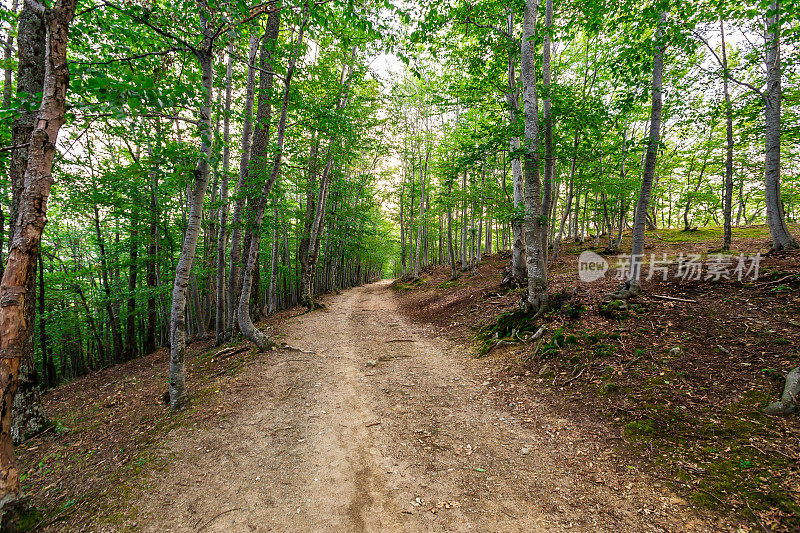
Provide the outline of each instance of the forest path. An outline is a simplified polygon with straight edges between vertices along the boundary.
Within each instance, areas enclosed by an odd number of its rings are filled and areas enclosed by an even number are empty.
[[[463,349],[435,336],[429,328],[409,323],[399,312],[397,301],[386,280],[326,298],[327,308],[293,318],[282,327],[287,343],[315,353],[293,351],[270,354],[264,364],[251,366],[237,377],[245,390],[233,416],[207,430],[176,429],[165,452],[175,454],[170,467],[150,478],[150,491],[138,501],[139,527],[147,531],[333,531],[337,532],[384,531],[717,531],[730,528],[694,514],[690,506],[640,473],[618,473],[611,465],[612,450],[605,450],[589,432],[571,422],[551,415],[544,405],[534,407],[537,417],[523,421],[496,406],[483,380],[488,370]]]

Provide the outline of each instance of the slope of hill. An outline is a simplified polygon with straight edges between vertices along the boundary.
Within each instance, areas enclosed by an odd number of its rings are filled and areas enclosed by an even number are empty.
[[[780,397],[784,375],[800,362],[800,255],[795,253],[761,257],[758,280],[706,280],[708,262],[699,280],[678,279],[678,258],[707,253],[719,243],[719,233],[708,229],[689,233],[667,230],[649,236],[645,254],[668,255],[669,271],[667,282],[656,277],[643,283],[643,295],[630,300],[626,310],[602,303],[619,282],[608,278],[591,283],[578,282],[578,257],[595,243],[569,244],[551,268],[551,289],[558,308],[534,324],[509,314],[517,308],[521,292],[500,285],[509,256],[485,256],[473,275],[468,271],[451,281],[449,266],[428,269],[417,283],[398,281],[395,286],[403,295],[405,313],[421,323],[435,323],[442,333],[474,345],[475,356],[484,354],[501,367],[491,386],[520,417],[530,403],[545,401],[560,414],[579,423],[605,422],[612,431],[603,437],[609,446],[620,446],[627,458],[636,457],[693,501],[738,514],[757,525],[785,532],[800,527],[800,475],[796,466],[800,451],[800,425],[795,417],[766,417],[761,409]],[[762,227],[734,230],[734,265],[740,253],[750,256],[768,250],[768,232]],[[545,332],[535,340],[541,326]]]

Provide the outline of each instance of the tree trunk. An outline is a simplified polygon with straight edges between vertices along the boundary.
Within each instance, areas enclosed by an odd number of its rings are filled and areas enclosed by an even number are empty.
[[[656,167],[660,140],[662,105],[662,82],[664,62],[664,26],[666,21],[667,13],[661,12],[655,35],[655,47],[653,63],[652,84],[652,98],[649,137],[643,171],[641,188],[635,211],[632,238],[632,252],[628,288],[635,294],[641,290],[639,284],[644,246],[644,240],[646,225],[646,220]]]
[[[112,357],[107,359],[107,364],[112,364],[119,363],[122,358],[122,338],[120,328],[119,317],[114,308],[113,301],[108,272],[108,263],[104,240],[100,227],[98,206],[94,203],[94,221],[96,237],[100,253],[101,280],[105,294],[105,307],[109,317],[110,324],[113,350]]]
[[[45,83],[45,58],[46,36],[45,17],[36,11],[26,2],[19,17],[18,36],[19,61],[17,79],[17,97],[31,103],[31,109],[35,109],[35,99]],[[29,344],[25,347],[17,380],[17,392],[14,403],[11,432],[15,442],[23,441],[26,434],[34,433],[44,427],[47,421],[42,408],[33,345]],[[9,246],[13,246],[17,230],[16,223],[25,186],[25,176],[31,155],[30,147],[23,147],[12,151],[9,175],[12,187]],[[37,111],[24,111],[12,121],[12,146],[20,146],[28,143],[34,130]],[[25,300],[24,321],[32,327],[35,321],[35,275],[28,280],[26,288],[31,297]],[[9,84],[3,88],[10,92],[11,88]]]
[[[567,196],[565,202],[564,212],[560,221],[559,229],[554,244],[552,258],[553,262],[557,258],[566,222],[570,215],[573,199],[574,179],[576,171],[577,151],[579,144],[579,136],[580,132],[576,128],[573,141],[573,152],[569,180],[569,186]]]
[[[169,381],[170,405],[173,410],[180,408],[188,399],[185,375],[185,357],[187,338],[186,304],[190,277],[201,227],[203,204],[209,180],[209,163],[212,129],[210,108],[212,103],[213,79],[214,72],[212,44],[207,34],[207,21],[205,8],[200,4],[201,29],[205,37],[201,46],[196,55],[201,67],[202,77],[203,102],[200,109],[201,143],[198,160],[194,172],[194,189],[188,193],[189,203],[188,221],[176,270],[172,294],[170,321],[170,358]]]
[[[406,244],[404,209],[405,180],[401,180],[400,203],[400,208],[399,212],[400,222],[400,246],[402,270],[401,278],[405,278],[407,275],[406,250]]]
[[[30,147],[26,146],[34,129],[37,103],[36,98],[41,91],[45,80],[45,64],[46,32],[44,16],[36,11],[28,2],[24,2],[19,18],[18,27],[18,69],[16,90],[18,99],[29,104],[31,111],[23,111],[12,121],[12,145],[21,147],[12,151],[9,171],[12,188],[12,201],[9,222],[10,230],[12,234],[9,240],[9,248],[11,248],[21,194],[24,188],[24,177],[28,164]]]
[[[249,311],[249,306],[254,272],[257,265],[260,232],[268,196],[278,178],[283,154],[283,147],[292,77],[295,69],[297,54],[303,42],[305,26],[308,19],[308,5],[304,9],[304,17],[299,30],[296,43],[289,60],[285,77],[281,112],[277,128],[273,161],[269,177],[262,187],[258,196],[253,199],[253,220],[250,232],[250,243],[246,266],[242,280],[242,287],[238,307],[238,324],[243,335],[250,340],[262,351],[270,349],[275,345],[268,337],[253,324]],[[257,158],[251,162],[251,169],[256,176],[263,175],[267,161],[267,153],[256,149]],[[277,31],[279,24],[280,9],[269,15],[268,20],[274,17],[275,39],[272,44],[277,46]],[[265,147],[269,134],[265,126],[261,131],[259,143],[263,142]],[[268,108],[266,118],[268,122],[272,110]],[[262,68],[272,62],[262,62]],[[271,47],[269,53],[275,49]],[[269,97],[269,93],[263,96]]]
[[[782,97],[781,80],[780,36],[781,17],[779,0],[773,0],[767,9],[772,14],[766,17],[767,22],[766,33],[767,42],[766,63],[767,77],[766,81],[765,106],[765,192],[767,219],[773,242],[772,250],[797,249],[799,244],[791,235],[786,225],[783,203],[780,190],[781,154],[781,101]]]
[[[319,255],[321,233],[323,229],[325,215],[331,180],[331,167],[333,160],[333,138],[328,148],[327,162],[322,176],[309,235],[308,248],[306,254],[307,266],[305,272],[305,277],[301,277],[302,292],[307,299],[301,302],[310,310],[314,309],[317,305],[314,300],[315,286],[314,288],[315,270]]]
[[[238,323],[236,313],[240,293],[243,214],[245,199],[242,189],[246,187],[245,182],[248,178],[253,130],[253,111],[255,96],[255,61],[258,48],[258,40],[257,33],[254,29],[250,38],[248,59],[249,63],[248,69],[245,102],[243,131],[241,145],[241,154],[239,176],[234,193],[236,199],[230,226],[231,233],[230,252],[230,267],[228,275],[227,293],[227,307],[225,340],[230,340]],[[259,77],[259,90],[261,91],[263,83],[269,82],[271,91],[272,76],[265,73]],[[255,120],[260,124],[263,117],[261,113],[262,106],[259,106],[259,115]],[[266,40],[268,27],[264,35]]]
[[[136,338],[136,300],[135,295],[137,279],[138,261],[138,206],[134,205],[132,209],[131,220],[129,255],[129,270],[127,312],[128,310],[126,330],[126,347],[125,351],[126,359],[131,359],[137,356],[138,352]],[[134,202],[138,201],[134,198]]]
[[[204,314],[202,306],[202,300],[200,296],[200,290],[198,286],[198,281],[196,276],[190,276],[190,287],[195,319],[195,336],[197,340],[202,340],[206,339],[208,335],[206,330],[205,323]]]
[[[526,276],[525,257],[525,244],[523,228],[523,219],[520,215],[520,211],[523,207],[524,199],[524,188],[520,150],[520,138],[513,135],[510,141],[512,176],[513,200],[514,211],[511,222],[513,238],[511,265],[511,281],[513,286],[521,286],[524,282]],[[515,127],[519,110],[518,91],[516,80],[516,69],[514,61],[514,48],[510,46],[508,54],[507,69],[508,87],[506,93],[506,99],[510,121],[513,129]],[[514,28],[513,23],[513,12],[509,11],[507,19],[507,30],[509,35],[513,35]]]
[[[485,253],[490,254],[492,253],[492,242],[493,224],[493,220],[490,213],[491,213],[489,206],[487,206],[487,216],[485,224],[486,226],[485,240],[485,244],[484,249],[485,249]]]
[[[159,219],[157,195],[158,183],[158,172],[155,160],[151,161],[152,168],[150,174],[150,222],[148,243],[147,278],[146,283],[150,294],[147,304],[147,324],[144,345],[144,353],[149,354],[155,352],[157,343],[156,338],[157,322],[158,318],[155,293],[158,283],[156,272],[158,245],[158,223]],[[160,124],[156,118],[156,138],[160,138]],[[152,149],[148,147],[149,152],[152,160]]]
[[[4,74],[3,97],[3,106],[6,110],[10,107],[12,92],[12,71],[11,64],[13,49],[13,44],[14,38],[13,25],[9,23],[9,30],[4,43],[4,57],[5,63]],[[12,4],[10,12],[12,16],[16,15],[18,7],[18,0],[12,0]]]
[[[409,174],[410,174],[410,189],[409,194],[410,202],[408,216],[409,216],[408,225],[408,232],[407,241],[409,249],[408,252],[408,259],[411,263],[410,268],[410,276],[413,277],[414,267],[414,226],[415,204],[415,175],[413,161],[413,153],[412,155]]]
[[[225,96],[223,126],[223,169],[221,178],[218,238],[217,243],[215,313],[215,343],[218,347],[225,341],[226,318],[225,292],[225,253],[227,245],[228,187],[230,164],[230,118],[232,94],[232,77],[233,65],[234,39],[231,39],[228,46],[225,85]]]
[[[545,310],[548,298],[547,286],[546,253],[541,238],[547,224],[541,193],[539,142],[539,119],[537,85],[537,79],[535,67],[535,44],[533,40],[535,36],[538,0],[527,0],[524,14],[521,59],[523,86],[523,100],[525,116],[525,232],[528,287],[525,306],[529,313],[537,315]]]
[[[316,187],[316,163],[319,143],[315,132],[312,138],[311,143],[307,166],[307,181],[308,189],[306,193],[306,207],[303,219],[303,234],[298,247],[298,256],[301,271],[300,275],[301,281],[301,301],[308,307],[309,304],[313,306],[313,294],[309,294],[310,279],[311,275],[309,269],[309,259],[308,255],[311,242],[311,233],[315,217],[315,209],[317,200]]]
[[[11,417],[21,361],[32,343],[33,325],[27,321],[26,306],[33,304],[27,289],[35,275],[36,260],[46,219],[47,202],[53,180],[52,171],[59,130],[64,123],[66,94],[69,77],[67,58],[68,29],[75,11],[75,0],[58,0],[43,13],[47,35],[46,74],[43,86],[41,105],[36,115],[28,149],[29,163],[25,171],[22,191],[14,224],[14,234],[0,288],[3,304],[0,308],[0,386],[2,406],[0,410],[0,512],[3,530],[15,528],[16,514],[11,510],[19,500],[20,490],[19,471],[14,458],[11,429]],[[29,45],[20,43],[20,50]]]
[[[726,251],[730,249],[732,234],[732,206],[733,184],[733,115],[728,84],[728,66],[725,36],[724,20],[720,18],[721,40],[722,64],[724,74],[723,81],[723,88],[725,104],[726,134],[726,148],[725,177],[723,199],[724,223],[724,233],[722,249]]]
[[[542,234],[540,238],[542,251],[546,259],[547,252],[553,185],[555,178],[555,167],[553,153],[553,131],[550,88],[551,84],[551,55],[553,24],[553,0],[545,0],[545,20],[542,69],[543,73],[543,86],[545,93],[543,105],[544,137],[545,151],[543,189],[543,195],[541,211],[541,216],[543,223],[540,228]]]
[[[448,243],[448,254],[451,267],[451,280],[456,279],[458,275],[457,273],[456,260],[453,240],[452,221],[452,207],[448,206],[447,209],[447,221]],[[454,178],[449,176],[447,183],[448,183],[448,198],[451,198]]]
[[[260,321],[262,317],[262,314],[259,302],[261,295],[261,254],[259,249],[257,253],[253,274],[251,294],[250,313],[254,321]]]
[[[467,184],[467,170],[465,167],[462,182],[462,193],[464,196],[462,203],[461,224],[461,269],[466,270],[468,266],[467,257],[467,191],[468,193]]]
[[[39,300],[39,313],[40,343],[42,358],[43,377],[42,381],[47,389],[54,386],[56,381],[55,368],[52,357],[52,351],[49,346],[46,330],[46,323],[45,314],[46,310],[45,303],[44,262],[41,253],[39,255],[39,290],[37,295]]]
[[[741,224],[741,220],[743,215],[745,215],[745,199],[743,194],[743,190],[744,180],[740,178],[739,182],[738,193],[738,200],[737,219],[736,224],[738,228]]]
[[[413,275],[414,279],[419,279],[420,261],[420,248],[423,243],[422,240],[422,235],[424,223],[425,207],[425,178],[423,171],[422,161],[420,159],[420,166],[419,170],[420,180],[420,194],[419,219],[416,237],[416,253],[413,265]]]
[[[276,312],[277,308],[277,275],[279,254],[278,223],[278,213],[277,209],[274,209],[274,213],[275,223],[273,228],[270,270],[270,278],[268,291],[267,308],[268,315]]]
[[[477,262],[480,263],[482,255],[483,235],[484,207],[485,209],[485,187],[486,165],[485,160],[482,165],[481,180],[481,185],[480,206],[478,214],[478,220],[479,218],[478,226],[477,249]]]

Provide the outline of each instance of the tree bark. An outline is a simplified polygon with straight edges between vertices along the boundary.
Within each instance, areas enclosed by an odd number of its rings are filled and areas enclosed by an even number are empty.
[[[543,105],[544,138],[545,150],[543,189],[543,196],[541,214],[545,218],[544,223],[540,229],[542,233],[540,239],[543,252],[546,259],[548,246],[548,230],[550,223],[551,206],[555,168],[553,153],[553,124],[551,106],[551,55],[553,24],[553,0],[545,0],[545,21],[543,49],[543,61],[542,65],[543,75],[543,86],[545,93]]]
[[[138,263],[138,205],[132,206],[129,254],[129,268],[128,291],[129,292],[127,304],[126,346],[125,353],[126,359],[131,359],[137,356],[138,352],[136,338],[136,300],[135,295],[137,279]],[[137,202],[136,195],[133,202]]]
[[[253,31],[250,39],[249,54],[249,65],[248,69],[243,128],[239,177],[234,191],[235,203],[230,225],[231,234],[230,245],[230,266],[228,276],[227,293],[227,307],[225,340],[229,340],[238,324],[236,313],[240,293],[242,238],[242,223],[243,213],[246,197],[243,190],[248,177],[253,131],[253,111],[255,96],[255,71],[258,70],[254,67],[259,41],[257,32]],[[259,77],[260,91],[262,80],[272,82],[271,77],[265,73]],[[261,117],[255,117],[260,124]]]
[[[333,160],[333,146],[329,145],[328,159],[322,176],[309,236],[308,248],[306,252],[307,266],[305,272],[301,274],[301,291],[305,298],[302,302],[309,310],[314,309],[317,305],[314,300],[314,276],[319,254],[321,233],[323,229],[325,215],[331,180],[331,167]],[[335,141],[331,139],[331,144]]]
[[[425,178],[423,171],[422,161],[420,159],[420,166],[419,170],[420,180],[420,194],[419,217],[418,228],[417,228],[415,248],[415,258],[413,262],[413,275],[414,279],[419,279],[420,261],[420,249],[423,243],[422,241],[423,225],[425,210]]]
[[[39,316],[40,344],[42,355],[42,361],[43,377],[42,381],[47,388],[52,387],[56,381],[55,368],[52,357],[52,351],[49,346],[46,330],[46,323],[45,314],[46,310],[45,303],[44,260],[40,251],[39,258],[39,289],[37,294],[39,301]]]
[[[156,338],[157,321],[158,317],[157,312],[155,292],[158,285],[156,272],[158,245],[158,223],[159,219],[157,195],[158,183],[158,174],[156,162],[153,158],[152,148],[148,147],[151,162],[150,181],[150,203],[148,249],[146,283],[150,293],[147,304],[147,324],[144,345],[144,353],[149,354],[155,352],[157,343]],[[160,124],[156,118],[156,138],[160,137]]]
[[[448,205],[447,210],[448,253],[449,262],[451,267],[451,280],[456,279],[458,275],[457,270],[455,253],[453,240],[452,221],[452,207]],[[448,191],[448,198],[452,198],[452,192],[454,177],[450,176],[447,181]]]
[[[628,284],[628,289],[634,294],[640,291],[641,264],[643,255],[647,213],[654,180],[660,141],[662,106],[662,84],[664,61],[664,27],[668,13],[662,12],[656,29],[652,78],[652,98],[649,136],[643,171],[641,188],[635,211],[632,238],[632,253]]]
[[[797,249],[799,244],[791,235],[786,225],[784,209],[781,193],[780,175],[781,169],[781,101],[782,97],[780,43],[781,23],[780,4],[779,0],[773,0],[768,9],[766,33],[767,38],[766,69],[767,73],[765,99],[765,192],[767,219],[773,242],[772,250]]]
[[[400,201],[399,218],[400,216],[400,243],[401,263],[402,267],[401,278],[406,278],[407,274],[406,251],[406,238],[405,229],[404,204],[405,182],[404,178],[401,182]]]
[[[519,216],[519,211],[523,208],[524,200],[524,188],[521,156],[519,155],[521,146],[519,137],[513,135],[510,140],[512,175],[513,201],[514,213],[511,221],[512,235],[511,281],[514,286],[522,286],[526,277],[525,256],[525,244],[523,228],[523,218]],[[519,110],[518,91],[516,79],[516,69],[514,61],[515,48],[510,47],[508,52],[507,69],[507,77],[508,85],[506,93],[506,100],[510,121],[512,128],[516,127]],[[510,36],[514,34],[513,13],[510,9],[507,18],[507,31]]]
[[[565,224],[570,215],[572,205],[574,184],[574,179],[576,171],[577,155],[580,131],[576,129],[573,140],[573,154],[571,164],[569,180],[569,186],[565,204],[564,212],[560,221],[559,229],[554,244],[553,249],[552,260],[555,260],[558,254],[563,235]],[[623,142],[624,144],[624,135]],[[624,158],[624,150],[623,155]]]
[[[3,107],[6,109],[10,107],[12,92],[12,74],[11,61],[13,50],[14,34],[13,29],[13,25],[9,24],[9,30],[4,43],[4,57],[5,63],[4,74],[3,97]],[[12,16],[16,15],[18,7],[18,0],[12,0],[11,12]]]
[[[485,201],[485,187],[486,165],[485,160],[482,164],[481,176],[480,205],[478,215],[478,226],[477,249],[477,263],[481,262],[483,250],[482,248],[483,242],[483,234],[484,226],[483,228]]]
[[[204,38],[200,49],[196,50],[196,55],[201,67],[202,79],[203,101],[200,108],[201,142],[198,160],[194,172],[194,188],[188,193],[189,203],[188,221],[176,270],[173,288],[170,318],[170,358],[169,381],[170,404],[173,411],[184,405],[188,399],[185,374],[185,356],[187,340],[187,329],[186,308],[188,287],[197,244],[201,228],[203,204],[209,180],[209,159],[212,141],[211,107],[214,76],[212,42],[209,33],[206,10],[199,1],[201,28]]]
[[[267,301],[267,314],[274,314],[277,310],[277,274],[279,258],[279,254],[278,221],[278,211],[274,208],[274,215],[275,223],[273,228],[272,237],[270,272],[270,276]]]
[[[225,284],[225,253],[227,245],[228,187],[230,164],[230,118],[232,94],[232,77],[233,65],[234,39],[231,39],[229,43],[226,69],[224,114],[223,121],[223,169],[221,178],[220,191],[219,225],[218,230],[216,270],[215,319],[215,343],[218,347],[224,342],[226,325]]]
[[[105,305],[109,318],[113,349],[112,358],[106,360],[107,364],[115,364],[121,362],[122,350],[122,338],[120,330],[119,315],[115,312],[109,278],[108,271],[108,263],[104,240],[100,226],[98,206],[94,203],[94,218],[95,232],[100,255],[101,279],[105,296]]]
[[[301,294],[301,300],[307,307],[313,300],[313,295],[308,293],[309,287],[305,280],[310,276],[309,269],[309,262],[308,257],[311,240],[311,233],[315,217],[315,210],[317,199],[317,192],[316,165],[319,142],[315,131],[312,137],[307,166],[307,182],[308,188],[306,194],[306,206],[303,221],[303,235],[298,247],[298,257],[300,264]]]
[[[19,61],[17,79],[17,96],[24,101],[30,102],[33,109],[34,100],[44,86],[46,67],[46,24],[44,15],[25,2],[20,15],[18,29],[18,50]],[[17,392],[15,397],[11,431],[15,443],[24,440],[25,435],[37,432],[48,423],[42,407],[33,346],[31,342],[25,347],[17,380]],[[12,200],[9,223],[9,246],[13,246],[16,230],[16,223],[25,186],[25,176],[31,155],[30,147],[23,147],[12,151],[9,175],[12,187]],[[24,111],[12,121],[12,146],[26,145],[31,138],[37,115],[37,111]],[[25,300],[25,321],[33,327],[35,320],[35,275],[28,280],[26,290],[31,296]],[[11,92],[10,84],[3,89]]]
[[[28,149],[28,164],[24,174],[23,186],[14,223],[15,230],[0,288],[0,400],[2,404],[0,411],[0,513],[3,528],[13,528],[16,516],[11,510],[19,500],[20,490],[19,471],[14,457],[11,429],[11,416],[21,361],[32,342],[33,324],[27,321],[26,306],[33,304],[28,288],[35,275],[36,261],[46,220],[47,202],[53,181],[52,172],[58,134],[65,118],[65,98],[69,80],[67,57],[68,29],[75,12],[75,0],[58,0],[44,12],[47,42],[46,66],[41,105],[36,115]]]
[[[291,54],[284,79],[284,87],[281,111],[276,133],[274,156],[268,180],[264,183],[258,196],[253,199],[252,205],[254,213],[252,227],[250,231],[250,244],[246,267],[244,271],[238,309],[238,323],[243,335],[250,340],[262,351],[270,349],[275,345],[268,337],[253,324],[249,310],[249,305],[254,273],[257,263],[261,227],[269,194],[278,178],[283,154],[283,148],[291,84],[298,53],[303,42],[305,26],[309,17],[308,5],[306,4],[296,43]],[[256,176],[262,175],[266,165],[266,153],[263,157],[258,157],[251,162],[251,168]],[[275,17],[275,30],[279,25],[280,9],[269,15],[268,22],[269,27],[269,18]],[[265,144],[268,137],[268,129],[264,127],[262,140]],[[267,121],[271,113],[268,109]]]
[[[462,195],[463,193],[461,220],[461,269],[466,270],[468,266],[467,255],[468,252],[467,247],[467,191],[468,193],[467,184],[467,169],[465,168],[463,173],[462,184]]]
[[[724,223],[724,233],[722,249],[725,251],[730,250],[732,234],[732,207],[733,185],[733,115],[728,84],[728,66],[725,36],[724,20],[720,18],[721,40],[722,64],[724,74],[723,81],[723,89],[725,105],[726,133],[726,148],[725,177],[723,199]]]
[[[523,22],[523,35],[521,49],[521,60],[523,84],[523,102],[525,117],[525,225],[526,261],[528,280],[527,298],[524,304],[529,313],[537,315],[546,309],[548,298],[547,286],[546,253],[541,238],[547,227],[547,217],[543,215],[544,204],[541,191],[539,143],[539,119],[537,85],[537,79],[535,67],[535,44],[536,20],[539,0],[527,0]]]

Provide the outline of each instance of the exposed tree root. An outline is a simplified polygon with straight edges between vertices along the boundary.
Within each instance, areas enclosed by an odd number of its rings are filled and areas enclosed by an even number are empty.
[[[800,367],[795,367],[786,377],[786,381],[781,399],[771,404],[764,410],[765,414],[777,416],[785,416],[793,413],[797,411],[797,398],[800,393]]]
[[[638,282],[629,280],[619,285],[615,291],[605,296],[606,300],[626,300],[631,297],[638,296],[641,292],[641,287]]]
[[[326,309],[326,305],[322,303],[313,300],[309,300],[309,301],[305,303],[306,309],[302,314],[306,314],[315,310],[319,310]]]

